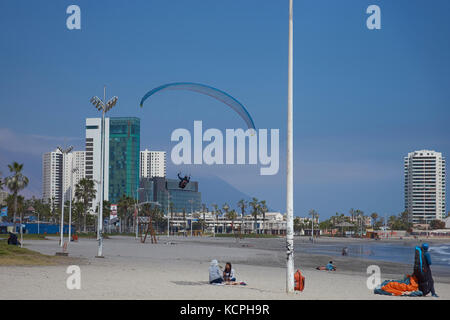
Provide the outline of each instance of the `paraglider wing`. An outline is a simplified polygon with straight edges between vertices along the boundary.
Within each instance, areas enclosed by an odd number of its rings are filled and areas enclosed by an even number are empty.
[[[250,115],[244,106],[237,100],[228,94],[218,89],[206,85],[195,83],[182,82],[178,83],[171,83],[160,86],[153,89],[146,93],[141,100],[140,105],[142,108],[144,101],[156,93],[160,91],[169,90],[186,90],[195,92],[207,95],[231,107],[234,111],[238,113],[241,118],[245,121],[249,129],[255,129],[254,123]]]

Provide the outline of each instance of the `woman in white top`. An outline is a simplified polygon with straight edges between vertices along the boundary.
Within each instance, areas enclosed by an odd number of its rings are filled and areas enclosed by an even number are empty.
[[[225,268],[223,272],[223,280],[226,282],[234,282],[236,281],[235,272],[230,262],[227,262]]]

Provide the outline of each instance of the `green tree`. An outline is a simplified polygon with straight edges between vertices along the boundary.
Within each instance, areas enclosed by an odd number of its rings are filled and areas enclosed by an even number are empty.
[[[120,222],[121,229],[120,227],[120,232],[124,231],[127,232],[129,231],[130,219],[132,219],[133,214],[135,205],[135,200],[131,197],[126,195],[122,195],[118,202],[118,216],[120,219],[121,224]]]
[[[248,207],[247,201],[246,201],[243,199],[242,199],[238,201],[237,205],[241,210],[241,225],[240,232],[242,233],[244,225],[244,217],[246,212],[246,208]]]
[[[231,227],[233,234],[234,232],[234,222],[236,219],[237,218],[237,214],[236,210],[232,209],[231,211],[227,211],[226,214],[226,218],[229,220],[231,220]]]
[[[229,209],[230,209],[230,206],[226,203],[222,206],[222,210],[223,209],[225,213],[224,214],[225,217],[227,217]],[[227,232],[226,222],[224,220],[224,228],[226,234]]]
[[[94,199],[96,195],[96,191],[94,185],[94,181],[87,178],[83,178],[77,183],[75,190],[75,198],[79,201],[83,203],[83,208],[84,224],[83,231],[86,232],[86,222],[87,224],[86,218],[88,214],[89,203]],[[81,218],[82,217],[78,216],[78,225],[77,229],[79,233],[81,230]]]
[[[445,222],[441,220],[435,219],[430,222],[430,228],[434,230],[439,229],[445,229]]]
[[[375,212],[374,211],[371,215],[372,222],[372,226],[373,228],[376,224],[378,218],[378,214]]]
[[[18,213],[17,202],[18,193],[22,190],[28,185],[29,181],[27,177],[23,175],[22,171],[23,169],[23,165],[16,162],[11,163],[8,167],[12,175],[7,177],[5,183],[6,187],[9,189],[13,196],[14,200],[14,213],[13,217],[14,233],[16,229],[16,214]],[[20,220],[21,225],[22,223],[23,215],[21,213]],[[20,228],[21,238],[22,240],[22,228]]]
[[[252,208],[252,213],[251,213],[254,218],[254,227],[255,233],[258,233],[257,226],[257,219],[260,212],[260,204],[257,198],[253,197],[251,202],[249,202],[249,204]]]
[[[268,213],[268,208],[266,204],[266,200],[262,200],[260,203],[259,208],[260,206],[260,211],[263,217],[263,220],[262,227],[264,235],[266,233],[265,224],[265,218],[267,211]]]

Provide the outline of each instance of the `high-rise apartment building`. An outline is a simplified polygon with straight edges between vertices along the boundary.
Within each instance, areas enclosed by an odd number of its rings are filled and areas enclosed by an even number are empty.
[[[96,195],[91,204],[91,212],[94,212],[100,200],[100,185],[99,185],[101,178],[100,166],[101,162],[101,128],[102,118],[87,118],[86,121],[85,162],[85,177],[94,181],[94,186],[96,191]],[[105,166],[104,170],[105,174],[104,176],[105,182],[104,195],[104,199],[108,201],[108,184],[109,178],[108,173],[109,161],[109,157],[110,156],[105,156]],[[109,155],[109,118],[105,118],[105,154]]]
[[[414,223],[427,223],[435,219],[444,219],[446,211],[446,185],[445,158],[438,152],[427,150],[422,150],[409,153],[404,159],[405,193],[405,210],[407,210],[410,216],[410,220]]]
[[[74,199],[75,195],[76,186],[81,179],[85,178],[85,168],[86,164],[85,160],[86,156],[86,151],[74,151],[67,154],[64,158],[65,162],[64,167],[64,177],[63,181],[64,185],[63,190],[65,197],[65,201],[70,199],[71,177],[72,178],[73,190],[72,191],[72,199]],[[73,168],[73,173],[72,177],[71,176],[71,172]]]
[[[150,151],[147,149],[140,152],[140,178],[166,177],[166,152],[162,151]]]
[[[42,159],[42,197],[45,202],[49,203],[53,206],[60,206],[62,199],[62,188],[63,190],[62,181],[62,164],[63,155],[58,149],[52,152],[44,153]]]

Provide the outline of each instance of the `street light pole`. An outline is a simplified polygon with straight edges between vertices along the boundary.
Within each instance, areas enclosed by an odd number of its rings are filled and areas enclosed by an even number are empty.
[[[63,171],[62,178],[62,189],[61,187],[62,195],[62,201],[61,199],[62,204],[61,213],[60,234],[60,247],[63,247],[64,241],[63,235],[64,219],[64,199],[65,201],[64,192],[64,186],[65,160],[65,156],[66,154],[71,152],[73,148],[72,146],[68,147],[69,148],[63,149],[58,146],[58,150],[62,153],[62,173]]]
[[[170,194],[168,190],[167,197],[168,195],[167,201],[168,199],[167,204],[167,222],[168,224],[167,237],[171,236],[170,235],[170,217],[169,213],[170,207]]]
[[[98,219],[98,248],[97,257],[102,258],[103,239],[102,235],[103,223],[103,212],[104,190],[104,175],[105,167],[104,163],[105,161],[105,116],[106,112],[110,110],[117,102],[118,98],[115,96],[108,101],[106,101],[106,86],[104,86],[104,96],[103,100],[102,100],[96,96],[92,97],[90,101],[97,109],[97,110],[102,112],[101,137],[101,162],[100,167],[101,173],[100,184],[101,182],[100,191],[100,199]]]
[[[294,252],[293,219],[293,0],[289,0],[289,38],[288,61],[288,95],[287,130],[287,181],[286,204],[286,231],[287,253],[286,286],[287,293],[294,293]]]
[[[72,214],[72,207],[73,189],[73,174],[78,171],[78,168],[73,168],[73,158],[72,156],[71,167],[71,180],[70,195],[69,214],[69,224],[68,239],[68,243],[70,243],[71,239],[71,232]]]

